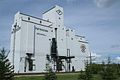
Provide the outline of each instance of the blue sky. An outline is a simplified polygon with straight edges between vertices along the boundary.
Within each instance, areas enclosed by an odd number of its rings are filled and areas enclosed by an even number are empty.
[[[58,5],[64,8],[65,25],[70,28],[75,29],[77,34],[86,36],[86,37],[90,44],[90,48],[92,51],[93,52],[98,54],[102,56],[103,57],[108,56],[112,56],[112,58],[116,58],[116,57],[120,56],[120,35],[119,37],[120,31],[120,0],[0,0],[0,47],[5,47],[8,49],[9,49],[10,43],[10,34],[11,26],[13,22],[15,13],[19,11],[24,13],[32,15],[38,17],[42,18],[42,13],[55,5]]]

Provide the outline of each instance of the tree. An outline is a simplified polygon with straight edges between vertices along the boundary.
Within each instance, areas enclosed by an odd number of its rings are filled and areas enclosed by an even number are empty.
[[[13,80],[14,78],[14,72],[13,67],[7,58],[6,54],[6,50],[4,48],[0,50],[0,80]]]
[[[91,66],[91,72],[92,74],[96,74],[100,73],[101,69],[102,69],[102,65],[100,64],[92,63]]]
[[[43,80],[57,80],[57,76],[56,76],[55,72],[53,72],[52,68],[50,66],[50,60],[49,55],[46,55],[46,61],[47,59],[46,64],[46,71],[45,69],[46,73]]]
[[[91,69],[91,64],[88,64],[88,60],[86,63],[85,73],[86,75],[86,79],[84,80],[91,80],[92,76]]]
[[[86,76],[85,71],[84,73],[81,69],[79,76],[78,75],[78,80],[86,80]]]
[[[91,68],[91,64],[88,64],[88,60],[86,63],[85,72],[81,71],[80,72],[80,76],[79,74],[78,80],[91,80],[92,78]]]
[[[116,64],[116,72],[119,77],[120,77],[120,64],[118,64],[120,63]]]
[[[103,80],[115,80],[117,78],[115,70],[112,66],[111,64],[111,60],[109,56],[108,59],[108,60],[107,64],[102,63],[104,64],[102,64],[103,66],[101,73],[101,76]]]
[[[48,73],[45,74],[44,80],[57,80],[57,76],[56,75],[52,70],[51,67],[48,72]]]

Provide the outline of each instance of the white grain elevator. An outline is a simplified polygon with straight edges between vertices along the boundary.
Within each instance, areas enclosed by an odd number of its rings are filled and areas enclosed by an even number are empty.
[[[15,73],[32,73],[45,72],[46,68],[47,65],[55,71],[66,72],[72,71],[73,69],[76,71],[84,70],[85,66],[84,64],[87,59],[87,56],[88,58],[90,53],[88,41],[86,40],[84,36],[80,36],[75,34],[75,30],[65,27],[64,22],[64,12],[62,7],[56,5],[54,7],[43,13],[43,19],[26,14],[20,12],[16,13],[14,20],[14,22],[11,29],[11,42],[9,58],[12,63],[14,66]]]

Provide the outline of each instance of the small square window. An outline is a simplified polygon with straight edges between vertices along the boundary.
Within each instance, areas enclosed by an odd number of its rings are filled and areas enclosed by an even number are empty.
[[[42,23],[42,21],[39,22]]]
[[[30,17],[28,17],[28,20],[30,20]]]
[[[59,19],[61,19],[60,16]]]

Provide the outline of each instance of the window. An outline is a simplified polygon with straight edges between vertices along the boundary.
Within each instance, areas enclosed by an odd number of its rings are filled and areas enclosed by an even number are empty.
[[[61,19],[59,16],[59,21]]]
[[[42,23],[42,21],[39,22]]]
[[[67,49],[67,57],[70,57],[70,49]]]
[[[30,20],[30,17],[28,17],[28,20]]]
[[[70,39],[73,40],[73,38]]]

